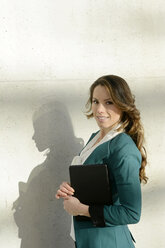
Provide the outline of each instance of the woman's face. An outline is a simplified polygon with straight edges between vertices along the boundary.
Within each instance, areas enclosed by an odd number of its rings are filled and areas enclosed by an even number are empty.
[[[92,109],[93,115],[97,123],[100,128],[100,130],[104,131],[106,133],[110,131],[114,126],[120,122],[121,118],[122,112],[118,107],[113,104],[110,94],[106,88],[103,86],[99,85],[97,86],[96,86],[93,92],[92,103]]]

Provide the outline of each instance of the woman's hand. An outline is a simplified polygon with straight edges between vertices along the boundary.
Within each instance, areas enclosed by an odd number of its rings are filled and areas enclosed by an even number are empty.
[[[69,196],[64,198],[64,202],[63,203],[65,211],[69,213],[69,214],[74,216],[81,215],[90,217],[88,210],[89,206],[82,204],[77,198],[72,196]]]
[[[63,182],[60,186],[58,190],[57,191],[56,195],[54,196],[58,199],[63,198],[70,196],[72,196],[74,194],[74,190],[70,185],[69,183],[65,182]]]
[[[65,211],[69,213],[69,214],[74,216],[81,215],[87,216],[90,217],[88,210],[89,206],[83,204],[75,197],[73,197],[74,191],[74,190],[70,185],[69,183],[65,182],[63,182],[60,186],[55,196],[58,199],[63,198],[64,200],[63,204],[64,206]]]

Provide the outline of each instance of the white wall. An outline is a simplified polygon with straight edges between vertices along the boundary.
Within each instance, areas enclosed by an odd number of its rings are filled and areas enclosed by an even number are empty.
[[[136,96],[137,104],[142,114],[142,120],[145,126],[149,165],[147,172],[150,179],[148,185],[142,186],[143,196],[143,208],[141,222],[136,225],[130,227],[137,241],[137,248],[164,248],[163,234],[165,218],[165,207],[164,194],[165,190],[164,177],[164,152],[165,140],[163,136],[165,130],[164,97],[165,93],[164,46],[165,36],[164,25],[164,2],[160,0],[156,1],[85,1],[27,0],[2,0],[0,10],[1,25],[0,30],[0,107],[1,111],[0,118],[1,135],[0,146],[1,165],[0,170],[1,175],[0,186],[0,246],[4,248],[8,247],[19,248],[21,240],[18,236],[18,229],[14,220],[12,208],[13,204],[21,193],[20,201],[26,207],[21,216],[21,208],[16,218],[21,226],[19,236],[23,237],[22,248],[33,247],[37,248],[48,247],[72,247],[72,242],[65,236],[68,243],[62,244],[61,230],[68,232],[70,221],[62,210],[62,202],[57,203],[53,198],[54,189],[67,174],[68,165],[73,155],[82,145],[82,140],[86,142],[89,135],[98,128],[92,120],[87,121],[83,113],[88,94],[88,89],[93,80],[104,74],[116,74],[124,77],[128,82]],[[71,137],[65,140],[65,154],[60,154],[63,148],[58,135],[62,130],[69,131]],[[41,117],[35,126],[37,147],[32,139],[34,132],[34,114]],[[51,154],[48,160],[39,146],[50,148]],[[27,199],[23,198],[22,192],[26,187],[28,191]],[[56,174],[50,173],[55,158]],[[62,120],[59,113],[63,113],[66,126],[61,126]],[[30,174],[31,176],[26,186],[21,182],[27,182]],[[51,191],[51,196],[47,199],[47,193]],[[62,164],[62,170],[58,165]]]
[[[99,76],[110,71],[117,74],[129,76],[143,77],[154,76],[164,76],[164,53],[165,55],[164,40],[165,32],[164,27],[165,23],[164,6],[164,0],[153,1],[119,0],[114,1],[104,0],[84,0],[80,1],[72,0],[63,0],[59,1],[55,0],[31,0],[27,1],[23,0],[1,0],[0,14],[1,18],[0,52],[1,56],[0,61],[1,66],[0,71],[1,80],[33,80],[56,79],[91,78]]]

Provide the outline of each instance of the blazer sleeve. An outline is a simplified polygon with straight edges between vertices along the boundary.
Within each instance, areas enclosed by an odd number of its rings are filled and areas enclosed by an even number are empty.
[[[132,224],[136,223],[140,220],[141,210],[141,189],[139,177],[139,171],[141,164],[141,155],[139,151],[136,146],[128,143],[116,149],[110,157],[111,157],[109,164],[112,173],[114,178],[114,182],[115,182],[118,195],[120,204],[118,205],[116,204],[108,206],[106,204],[103,209],[105,224],[106,222],[106,226],[121,225]]]

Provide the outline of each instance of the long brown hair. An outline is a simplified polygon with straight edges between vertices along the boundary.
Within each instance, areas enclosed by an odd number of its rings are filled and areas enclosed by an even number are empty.
[[[147,164],[147,155],[146,150],[143,144],[144,144],[144,132],[143,127],[141,123],[140,113],[138,109],[136,108],[135,103],[135,98],[132,94],[130,89],[126,81],[122,78],[118,76],[114,75],[107,75],[99,78],[91,85],[90,90],[90,96],[86,104],[87,112],[86,111],[87,118],[89,118],[93,117],[93,113],[91,113],[93,92],[96,86],[100,85],[106,87],[110,94],[113,102],[121,111],[122,109],[122,124],[121,128],[123,128],[127,134],[131,136],[140,152],[142,157],[142,161],[141,166],[139,173],[140,181],[146,183],[147,183],[148,178],[146,175],[145,171],[145,167]]]

